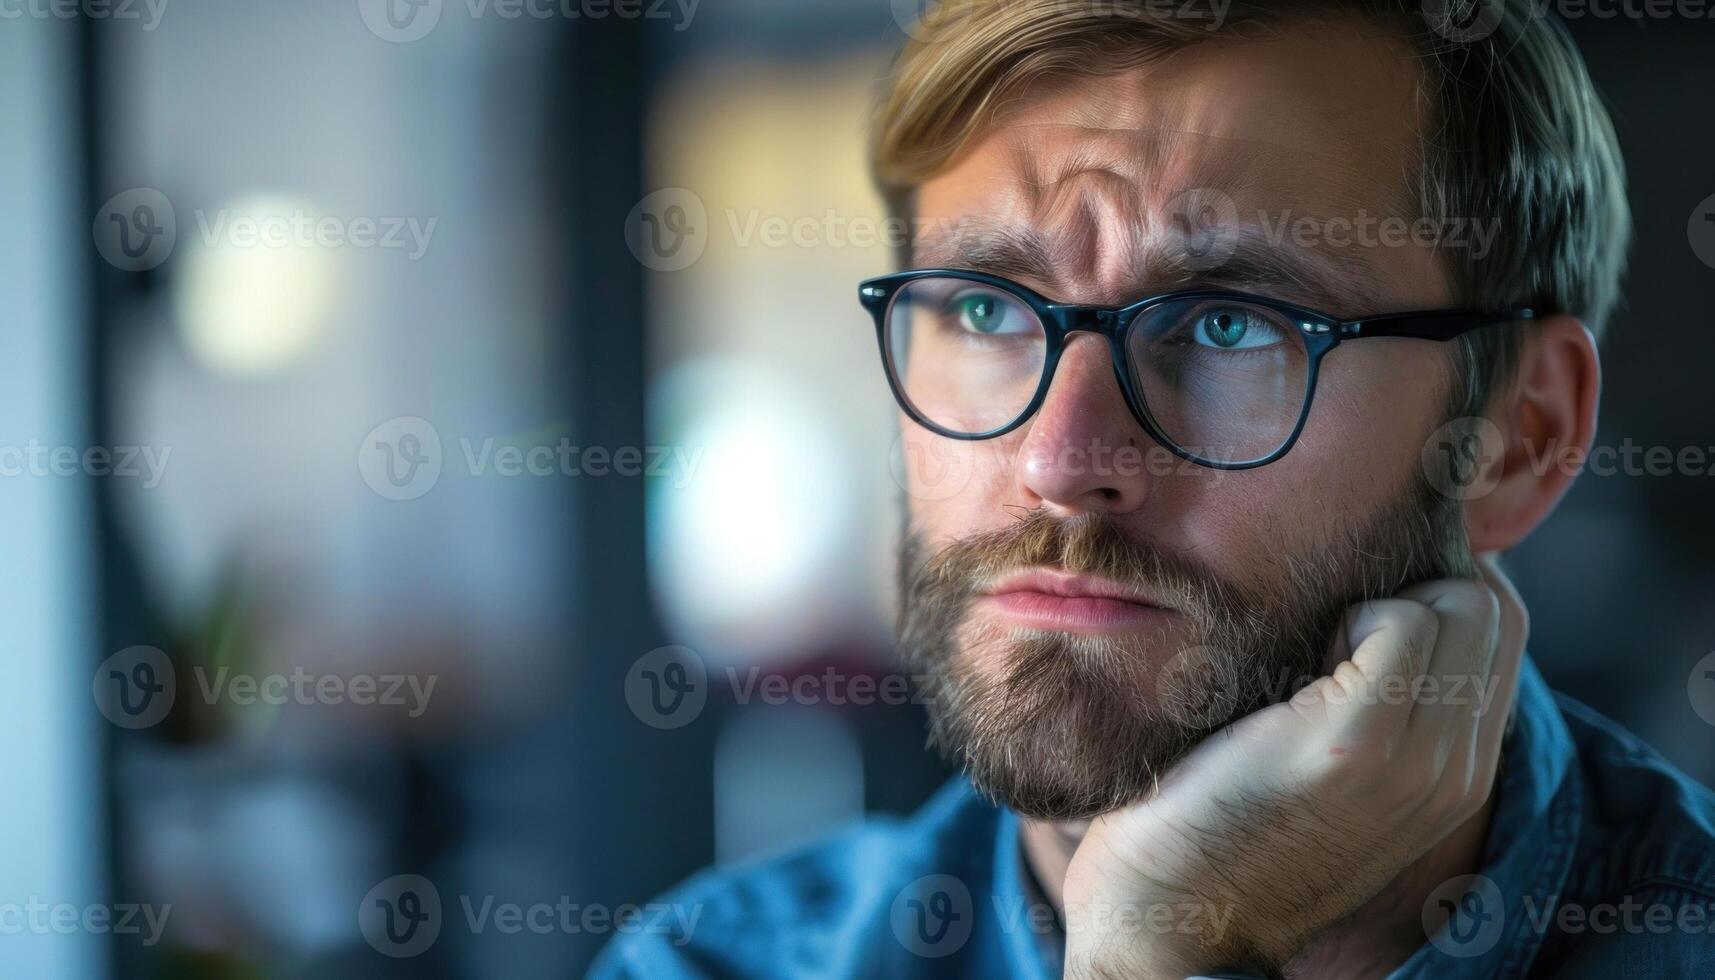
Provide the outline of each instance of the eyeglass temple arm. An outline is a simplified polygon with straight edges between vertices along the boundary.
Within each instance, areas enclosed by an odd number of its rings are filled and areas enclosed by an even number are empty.
[[[1451,340],[1473,329],[1535,319],[1535,312],[1529,308],[1503,311],[1460,310],[1389,314],[1339,323],[1338,332],[1347,338],[1370,337],[1398,337],[1442,341]]]

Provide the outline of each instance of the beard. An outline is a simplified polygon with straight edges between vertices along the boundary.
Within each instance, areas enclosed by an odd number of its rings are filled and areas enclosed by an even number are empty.
[[[931,744],[966,772],[981,794],[1030,818],[1064,820],[1085,819],[1147,799],[1163,774],[1209,734],[1253,711],[1286,699],[1325,673],[1327,655],[1347,607],[1432,578],[1480,577],[1465,535],[1460,504],[1419,480],[1373,520],[1299,554],[1272,553],[1252,566],[1268,573],[1261,582],[1239,582],[1189,555],[1170,553],[1129,536],[1103,513],[1061,519],[1038,509],[1007,527],[964,538],[928,555],[921,533],[907,525],[900,551],[900,642],[904,663],[928,706]],[[994,625],[970,616],[971,605],[997,576],[1034,565],[1107,578],[1136,588],[1174,613],[1172,625],[1130,635],[1093,635]]]

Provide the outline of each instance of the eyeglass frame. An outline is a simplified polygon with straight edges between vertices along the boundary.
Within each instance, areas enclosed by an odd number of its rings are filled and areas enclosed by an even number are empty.
[[[1183,460],[1219,471],[1258,468],[1281,459],[1296,443],[1305,427],[1317,388],[1321,359],[1344,341],[1383,336],[1446,342],[1479,328],[1534,320],[1536,311],[1525,307],[1497,310],[1449,309],[1377,314],[1345,319],[1278,299],[1240,291],[1199,289],[1154,294],[1121,306],[1058,303],[1015,281],[983,272],[946,268],[912,269],[863,280],[859,285],[859,301],[873,315],[884,369],[896,401],[909,418],[935,434],[963,441],[981,441],[1008,434],[1035,415],[1042,406],[1071,333],[1095,332],[1108,338],[1116,380],[1134,418],[1153,440]],[[1293,429],[1279,447],[1265,457],[1228,463],[1201,457],[1166,436],[1149,411],[1140,387],[1134,382],[1125,347],[1131,328],[1145,311],[1162,304],[1188,300],[1223,300],[1260,306],[1291,317],[1299,325],[1309,357],[1303,402]],[[888,343],[888,321],[895,297],[909,283],[930,278],[954,278],[998,288],[1023,301],[1042,323],[1046,345],[1041,378],[1030,402],[1009,424],[983,433],[963,433],[941,427],[920,413],[905,392]]]

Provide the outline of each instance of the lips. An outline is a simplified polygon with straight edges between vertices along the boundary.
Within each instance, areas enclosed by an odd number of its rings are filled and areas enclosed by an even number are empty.
[[[1086,633],[1128,632],[1159,624],[1173,612],[1158,604],[1142,592],[1112,580],[1045,568],[1032,568],[1003,576],[984,591],[981,604],[1018,625],[1031,628]]]

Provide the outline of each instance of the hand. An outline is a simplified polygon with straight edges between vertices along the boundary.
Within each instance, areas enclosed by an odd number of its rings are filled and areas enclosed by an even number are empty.
[[[1065,884],[1068,977],[1184,977],[1227,968],[1275,973],[1315,935],[1363,905],[1408,866],[1480,811],[1491,791],[1524,647],[1522,606],[1503,575],[1485,563],[1486,582],[1436,581],[1350,608],[1329,654],[1335,669],[1284,703],[1271,705],[1216,732],[1169,772],[1151,800],[1095,819],[1071,861]],[[1184,909],[1198,906],[1201,935],[1135,927],[1149,918],[1137,910]],[[1418,677],[1438,686],[1413,688]]]

